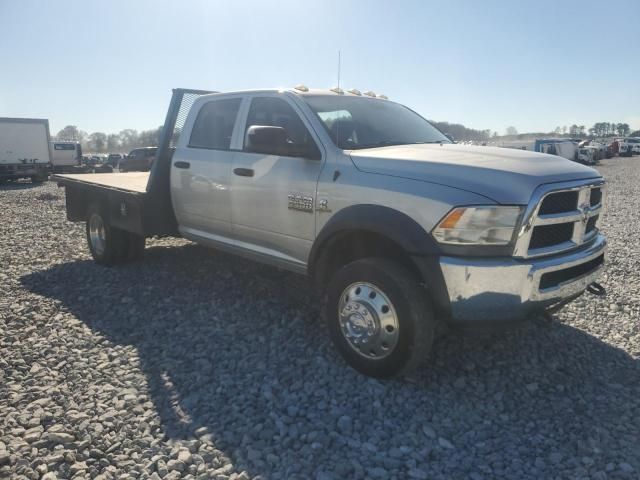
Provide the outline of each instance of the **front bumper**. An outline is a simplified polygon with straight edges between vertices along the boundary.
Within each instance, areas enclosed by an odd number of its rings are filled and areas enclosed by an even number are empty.
[[[589,284],[597,280],[604,264],[604,255],[606,248],[606,238],[599,233],[593,242],[579,250],[543,258],[521,260],[513,258],[486,259],[451,257],[441,257],[440,264],[450,304],[450,312],[453,321],[464,322],[479,322],[513,320],[522,319],[537,311],[541,311],[581,294]]]

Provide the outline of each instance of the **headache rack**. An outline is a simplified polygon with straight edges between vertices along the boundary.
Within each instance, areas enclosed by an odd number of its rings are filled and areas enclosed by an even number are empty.
[[[565,183],[561,185],[549,185],[541,187],[536,191],[525,213],[523,224],[520,230],[514,251],[514,257],[527,258],[545,256],[568,251],[589,243],[595,239],[598,231],[596,224],[603,207],[604,180],[600,179]]]
[[[149,208],[145,208],[145,231],[151,235],[177,233],[177,223],[171,203],[170,190],[170,182],[171,160],[175,146],[180,136],[190,109],[196,99],[203,95],[219,92],[212,91],[178,88],[173,90],[172,96],[161,134],[155,161],[152,166],[147,185],[147,197],[144,201]]]
[[[93,202],[101,202],[107,210],[111,226],[147,237],[157,235],[174,235],[178,234],[177,223],[171,202],[170,185],[170,177],[172,156],[190,110],[195,100],[203,95],[217,92],[179,88],[174,90],[166,116],[155,158],[150,172],[129,172],[117,174],[107,173],[64,175],[55,175],[51,178],[66,188],[67,219],[71,221],[82,221],[86,220],[87,206]]]

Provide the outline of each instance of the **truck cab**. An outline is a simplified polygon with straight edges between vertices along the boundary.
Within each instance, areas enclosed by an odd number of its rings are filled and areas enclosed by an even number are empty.
[[[528,151],[455,144],[418,114],[404,106],[368,92],[298,88],[283,90],[265,90],[199,95],[192,103],[183,125],[174,125],[180,106],[171,107],[158,155],[147,184],[145,173],[104,176],[102,187],[70,176],[57,177],[67,188],[68,218],[87,221],[87,240],[96,262],[110,265],[141,257],[145,236],[161,233],[155,220],[163,212],[170,213],[177,236],[309,276],[322,294],[327,328],[338,350],[352,367],[370,376],[389,377],[411,369],[427,359],[439,323],[482,325],[497,322],[512,322],[556,310],[578,296],[597,280],[604,264],[606,240],[597,227],[605,199],[605,182],[596,170],[556,156]]]
[[[82,164],[82,149],[80,143],[76,141],[53,141],[51,144],[51,162],[54,173],[76,170],[75,169]]]

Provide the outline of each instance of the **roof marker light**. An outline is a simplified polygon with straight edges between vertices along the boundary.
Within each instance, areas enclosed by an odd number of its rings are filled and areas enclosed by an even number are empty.
[[[302,84],[299,84],[297,85],[293,88],[302,92],[308,92],[309,90],[310,89],[306,86]]]
[[[366,91],[368,92],[364,92],[364,95],[371,97],[374,97],[375,99],[376,95],[375,92],[371,91]]]
[[[347,90],[349,91],[347,92],[358,96],[362,95],[360,91],[354,88],[354,89]]]
[[[344,90],[338,87],[334,87],[329,90],[335,93],[340,95],[344,94]]]

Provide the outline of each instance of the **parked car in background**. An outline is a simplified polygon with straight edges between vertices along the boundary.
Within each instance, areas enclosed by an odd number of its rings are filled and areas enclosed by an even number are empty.
[[[107,158],[107,164],[108,164],[113,167],[117,167],[124,157],[124,154],[118,153],[110,153]]]
[[[119,170],[122,172],[137,171],[149,171],[156,157],[157,147],[147,147],[143,148],[135,149],[129,153],[125,159],[121,160],[119,166]]]
[[[573,139],[535,139],[534,151],[544,153],[555,155],[571,160],[577,160],[577,153],[578,147],[576,143]]]
[[[640,154],[640,138],[634,137],[627,137],[623,138],[616,138],[612,143],[611,147],[614,154],[617,153],[620,157],[631,156],[635,154]]]
[[[582,146],[578,148],[577,157],[578,162],[587,165],[595,165],[597,162],[597,157],[599,153],[597,148],[592,146]]]
[[[598,141],[593,140],[588,143],[588,146],[596,149],[597,151],[596,160],[599,160],[607,157],[608,148],[606,144],[603,143]]]
[[[106,163],[107,157],[103,155],[95,154],[89,158],[88,165],[91,166],[98,166],[103,164]]]

